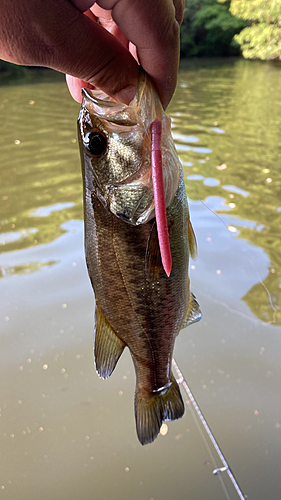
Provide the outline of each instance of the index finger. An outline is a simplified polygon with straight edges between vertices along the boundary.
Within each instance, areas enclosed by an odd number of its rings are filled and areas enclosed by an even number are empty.
[[[139,1],[135,0],[98,0],[98,5],[103,8],[112,10],[112,18],[127,38],[136,46],[138,59],[141,65],[154,81],[164,108],[167,106],[174,92],[177,80],[180,47],[179,26],[182,17],[183,5],[182,0],[175,0],[175,5],[172,0],[143,0]]]
[[[95,3],[105,10],[111,10],[112,17],[116,24],[128,40],[135,45],[138,59],[141,65],[154,81],[164,108],[168,105],[175,89],[177,78],[180,46],[179,25],[182,20],[184,5],[184,0],[143,0],[139,1],[135,0],[99,0]],[[80,10],[85,10],[94,4],[91,0],[72,0],[72,3],[76,5]],[[92,10],[95,12],[95,6]]]

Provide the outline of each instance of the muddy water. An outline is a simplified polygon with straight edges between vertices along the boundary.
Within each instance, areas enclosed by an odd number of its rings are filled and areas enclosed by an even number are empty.
[[[68,500],[101,498],[105,500],[190,500],[237,499],[237,495],[225,472],[218,476],[212,474],[213,468],[222,466],[210,442],[206,441],[189,404],[183,420],[167,424],[166,433],[149,446],[141,447],[136,438],[133,412],[134,372],[128,351],[124,353],[111,379],[103,381],[96,376],[92,356],[92,341],[94,300],[85,267],[83,249],[82,188],[76,133],[76,122],[79,106],[71,100],[63,80],[50,78],[37,83],[0,88],[0,167],[1,173],[0,196],[0,408],[0,495],[8,500],[52,499]],[[281,97],[281,66],[235,61],[231,63],[182,67],[176,94],[170,107],[176,144],[183,163],[192,219],[198,239],[199,257],[190,270],[192,288],[202,307],[203,321],[184,330],[177,339],[175,356],[244,493],[252,500],[279,499],[281,455],[281,186]]]

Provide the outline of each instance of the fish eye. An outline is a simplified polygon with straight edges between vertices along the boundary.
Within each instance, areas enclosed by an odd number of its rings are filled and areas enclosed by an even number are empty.
[[[100,156],[105,150],[107,145],[107,142],[106,138],[101,132],[95,131],[96,132],[91,132],[87,133],[84,140],[84,144],[87,149],[92,155],[96,156]]]

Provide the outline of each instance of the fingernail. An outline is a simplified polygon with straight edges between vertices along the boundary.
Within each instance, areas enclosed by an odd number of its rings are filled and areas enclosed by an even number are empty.
[[[127,87],[115,95],[114,98],[119,102],[129,105],[132,100],[134,99],[137,89],[137,87],[133,86],[129,86]]]

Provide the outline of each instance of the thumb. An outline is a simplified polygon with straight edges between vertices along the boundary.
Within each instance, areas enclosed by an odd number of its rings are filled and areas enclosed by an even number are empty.
[[[127,104],[133,99],[137,86],[139,69],[137,63],[129,51],[119,40],[91,18],[81,13],[69,2],[64,7],[64,16],[61,20],[59,33],[54,33],[51,42],[54,48],[51,60],[44,65],[67,74],[67,81],[71,94],[77,101],[81,103],[81,90],[82,86],[90,88],[97,87],[118,100]]]

